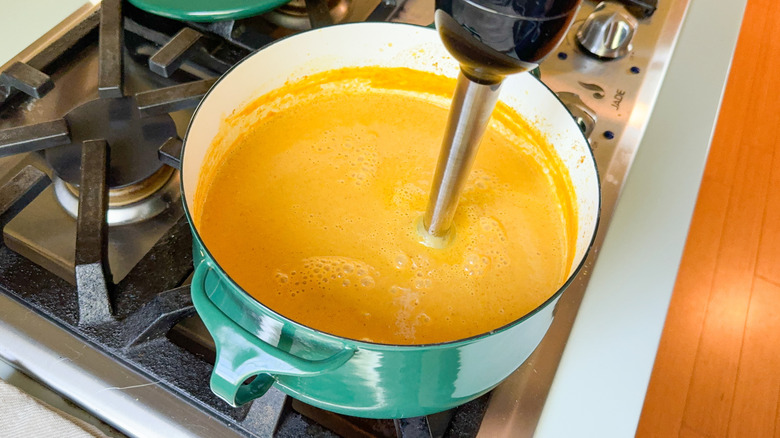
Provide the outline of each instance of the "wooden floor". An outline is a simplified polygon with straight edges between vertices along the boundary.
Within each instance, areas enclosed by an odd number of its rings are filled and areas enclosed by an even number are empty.
[[[717,437],[780,438],[780,0],[749,0],[712,146],[637,434],[641,437],[713,438]]]

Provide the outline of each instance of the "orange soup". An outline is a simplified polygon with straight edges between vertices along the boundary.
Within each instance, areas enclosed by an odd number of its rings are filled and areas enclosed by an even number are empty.
[[[516,320],[544,302],[562,286],[571,267],[576,233],[573,192],[567,173],[547,140],[501,103],[495,112],[454,217],[455,237],[449,246],[440,250],[423,245],[416,226],[425,209],[447,117],[454,80],[407,69],[352,68],[312,75],[260,98],[226,118],[219,136],[211,147],[196,193],[193,217],[200,236],[220,265],[242,288],[266,306],[292,320],[321,331],[353,339],[392,344],[424,344],[451,341],[489,332]]]

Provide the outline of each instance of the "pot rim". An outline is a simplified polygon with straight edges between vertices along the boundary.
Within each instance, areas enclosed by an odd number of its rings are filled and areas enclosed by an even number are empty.
[[[584,133],[577,127],[577,136],[581,136],[587,146],[589,157],[595,171],[595,178],[598,195],[595,221],[590,241],[580,261],[564,283],[546,300],[529,312],[517,319],[490,331],[460,339],[436,343],[420,344],[398,344],[364,341],[323,331],[298,322],[270,308],[251,295],[238,285],[210,252],[195,226],[185,194],[184,179],[180,179],[181,197],[185,214],[194,235],[206,255],[234,289],[240,291],[252,304],[260,306],[266,311],[280,319],[301,328],[342,341],[346,340],[355,344],[378,347],[409,348],[450,347],[469,343],[509,329],[529,319],[558,299],[561,295],[578,276],[589,256],[597,235],[601,218],[602,199],[601,192],[601,181],[597,164],[590,143]],[[417,29],[428,29],[434,33],[438,30],[429,27],[406,23],[370,22],[359,22],[357,23],[346,23],[310,30],[280,38],[259,49],[232,66],[214,83],[198,104],[189,122],[183,141],[181,153],[181,169],[184,169],[187,143],[190,132],[203,103],[223,80],[229,80],[229,75],[234,69],[266,48],[301,34],[345,27],[408,26]],[[557,95],[543,82],[535,76],[530,75],[553,96],[572,118],[572,123],[576,125],[574,117]],[[228,314],[224,315],[233,320]],[[527,72],[520,74],[531,74]]]

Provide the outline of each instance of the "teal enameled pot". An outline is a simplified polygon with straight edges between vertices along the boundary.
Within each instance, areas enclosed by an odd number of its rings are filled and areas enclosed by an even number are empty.
[[[556,303],[582,263],[594,237],[600,206],[600,192],[595,162],[585,138],[567,110],[550,90],[528,73],[507,78],[500,98],[533,124],[552,141],[570,173],[576,196],[578,229],[576,253],[567,284],[533,312],[505,326],[478,336],[440,344],[407,346],[370,343],[324,333],[291,320],[271,310],[242,290],[221,268],[193,227],[195,273],[192,285],[192,298],[196,309],[214,339],[217,351],[216,362],[211,378],[211,390],[234,406],[261,396],[271,385],[299,400],[330,411],[359,417],[392,418],[421,416],[454,407],[488,392],[518,368],[538,345],[551,324]],[[328,27],[285,38],[247,57],[217,82],[197,108],[186,135],[182,157],[182,190],[188,218],[193,224],[191,208],[203,162],[224,117],[264,94],[304,75],[347,66],[407,67],[455,77],[459,67],[442,46],[435,30],[410,25],[381,23],[362,23]]]

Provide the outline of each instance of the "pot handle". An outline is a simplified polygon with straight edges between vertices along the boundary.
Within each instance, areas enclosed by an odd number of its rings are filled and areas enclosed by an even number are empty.
[[[355,353],[354,349],[347,347],[330,357],[320,360],[309,360],[301,358],[279,349],[261,340],[247,331],[222,312],[206,295],[205,282],[207,275],[213,268],[209,260],[204,259],[195,269],[191,287],[192,300],[201,318],[214,339],[216,347],[216,361],[211,376],[210,385],[213,392],[232,406],[238,406],[261,396],[271,387],[279,375],[302,377],[318,375],[336,369],[348,361]],[[250,377],[255,378],[247,383]]]

